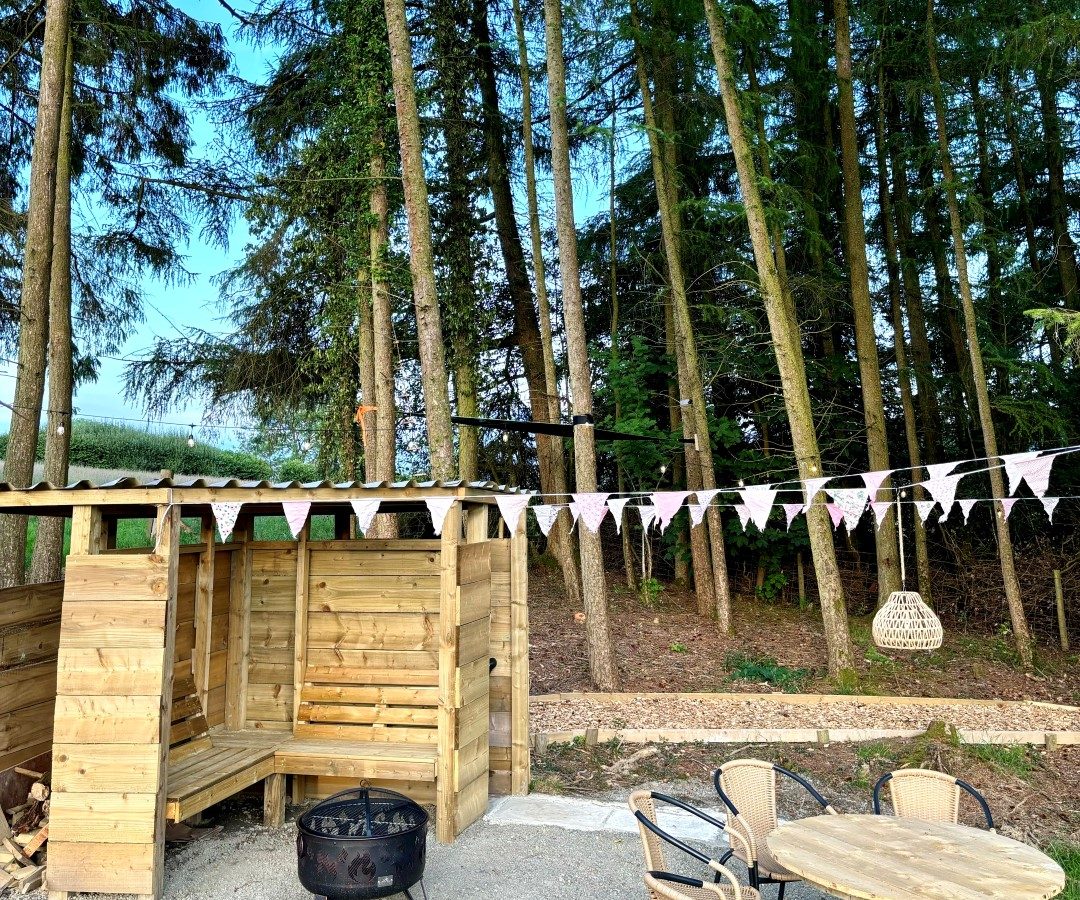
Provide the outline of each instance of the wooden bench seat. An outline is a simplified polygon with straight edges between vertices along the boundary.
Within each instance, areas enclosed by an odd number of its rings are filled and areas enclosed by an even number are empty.
[[[284,774],[346,777],[351,778],[435,782],[437,748],[432,744],[377,742],[349,742],[338,739],[328,739],[293,737],[278,746],[274,752],[276,773]]]

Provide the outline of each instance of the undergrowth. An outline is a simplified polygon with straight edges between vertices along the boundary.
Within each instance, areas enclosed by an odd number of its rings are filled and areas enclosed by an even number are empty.
[[[811,675],[810,670],[803,668],[792,668],[779,664],[776,659],[769,657],[757,657],[742,653],[730,653],[725,658],[725,665],[730,671],[727,681],[743,680],[768,683],[785,691],[799,692]]]
[[[1052,857],[1065,870],[1066,880],[1066,886],[1064,892],[1059,895],[1059,900],[1080,900],[1080,844],[1062,841],[1054,841],[1045,848],[1048,855]]]

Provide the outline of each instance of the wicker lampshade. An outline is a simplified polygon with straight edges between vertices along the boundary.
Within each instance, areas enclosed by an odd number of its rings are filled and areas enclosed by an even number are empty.
[[[872,631],[874,642],[881,648],[908,650],[931,650],[942,646],[943,630],[939,619],[916,591],[894,591],[873,618]]]

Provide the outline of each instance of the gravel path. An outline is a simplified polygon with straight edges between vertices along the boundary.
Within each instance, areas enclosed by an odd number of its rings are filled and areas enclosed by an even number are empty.
[[[565,732],[589,728],[608,729],[907,729],[924,729],[933,721],[943,721],[962,730],[984,731],[1080,731],[1080,708],[1033,703],[939,704],[894,704],[862,701],[857,698],[814,703],[785,702],[775,700],[707,699],[647,696],[610,700],[560,698],[557,702],[533,701],[530,706],[532,732]]]

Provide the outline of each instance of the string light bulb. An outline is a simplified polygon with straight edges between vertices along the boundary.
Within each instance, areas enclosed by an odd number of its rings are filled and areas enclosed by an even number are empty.
[[[666,474],[667,468],[666,464],[662,464],[659,468],[660,473],[662,476]]]
[[[502,435],[502,441],[505,445],[509,443],[509,433],[505,432]]]
[[[305,440],[301,445],[301,449],[305,452],[311,451],[312,446],[311,441]]]
[[[192,425],[188,427],[190,428],[189,435],[186,442],[189,448],[194,448],[196,444],[196,440],[194,434],[194,426]]]
[[[58,424],[54,432],[59,436],[64,435],[65,431],[65,426],[62,424]]]

